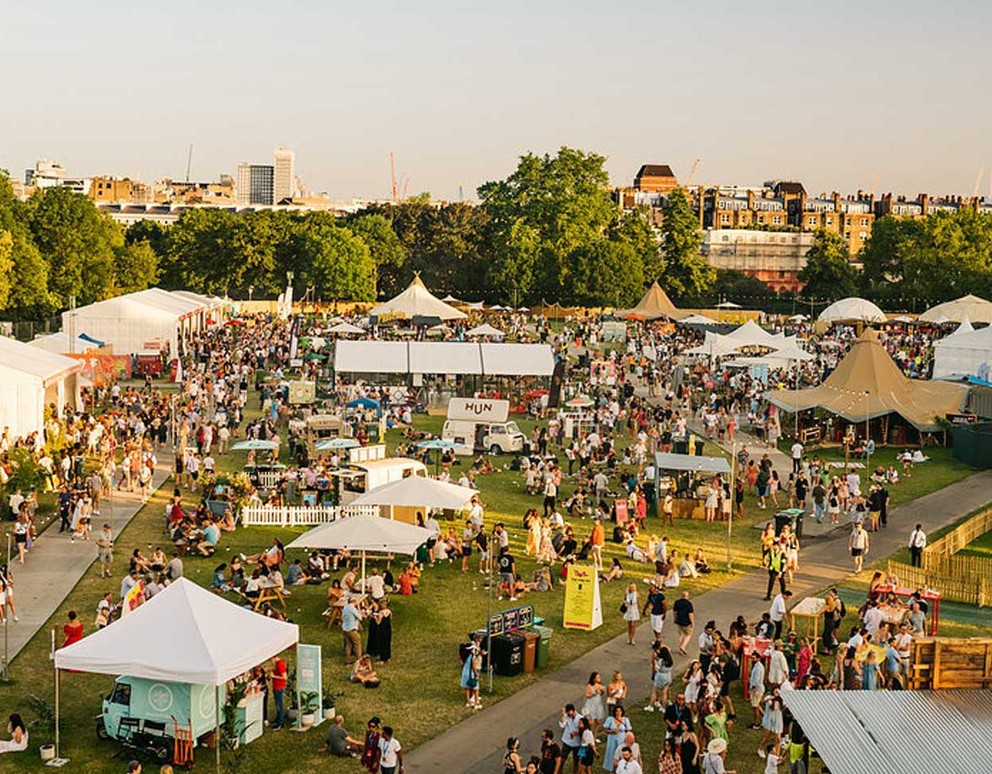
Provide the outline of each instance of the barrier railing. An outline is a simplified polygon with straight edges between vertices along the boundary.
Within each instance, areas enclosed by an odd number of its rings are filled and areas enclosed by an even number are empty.
[[[242,508],[240,512],[240,522],[242,526],[260,526],[281,527],[314,526],[331,522],[343,517],[362,514],[379,516],[380,512],[379,506],[293,506],[249,505]]]

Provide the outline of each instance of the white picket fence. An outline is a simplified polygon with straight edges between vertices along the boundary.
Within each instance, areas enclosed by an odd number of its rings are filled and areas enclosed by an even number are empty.
[[[291,506],[249,505],[242,508],[240,514],[240,522],[242,526],[275,526],[280,527],[313,526],[331,522],[343,517],[362,514],[380,516],[379,506]]]

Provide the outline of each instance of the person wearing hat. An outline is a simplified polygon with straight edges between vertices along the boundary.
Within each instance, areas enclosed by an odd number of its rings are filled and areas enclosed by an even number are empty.
[[[725,759],[727,751],[727,744],[726,740],[718,737],[711,740],[707,746],[705,754],[702,761],[703,765],[702,768],[703,774],[736,774],[736,770],[729,770],[725,768]]]

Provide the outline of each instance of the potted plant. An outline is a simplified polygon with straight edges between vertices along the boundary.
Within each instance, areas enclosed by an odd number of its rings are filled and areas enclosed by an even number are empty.
[[[287,679],[287,683],[284,695],[288,700],[287,715],[290,720],[295,721],[298,714],[298,699],[296,687],[296,676],[294,670],[289,673]]]
[[[51,739],[54,734],[55,724],[55,711],[53,705],[44,699],[34,694],[30,694],[27,698],[27,702],[37,717],[30,725],[33,733],[47,739]],[[40,756],[42,761],[50,761],[55,759],[56,752],[54,743],[46,742],[40,746]]]
[[[322,703],[323,715],[324,719],[333,721],[336,715],[336,711],[335,704],[336,696],[329,688],[325,688],[323,692]]]
[[[320,704],[320,694],[315,691],[307,691],[300,694],[301,710],[300,723],[302,728],[308,728],[314,725],[315,715],[319,708]]]

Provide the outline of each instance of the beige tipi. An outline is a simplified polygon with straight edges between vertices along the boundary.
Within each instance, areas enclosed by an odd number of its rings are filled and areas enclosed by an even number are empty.
[[[383,319],[411,319],[415,317],[434,318],[445,320],[465,319],[467,315],[434,296],[426,289],[418,274],[405,290],[392,299],[376,306],[370,311],[370,315]]]
[[[648,320],[663,318],[675,319],[680,315],[678,310],[656,280],[636,306],[630,309],[622,310],[617,313],[621,316],[627,318],[634,318]]]
[[[822,408],[850,422],[860,422],[890,414],[897,414],[922,432],[939,430],[937,419],[947,414],[960,411],[969,389],[963,385],[937,381],[912,380],[904,375],[879,342],[875,330],[866,329],[843,360],[822,384],[808,390],[779,390],[766,395],[766,399],[775,406],[790,412],[815,408]]]

